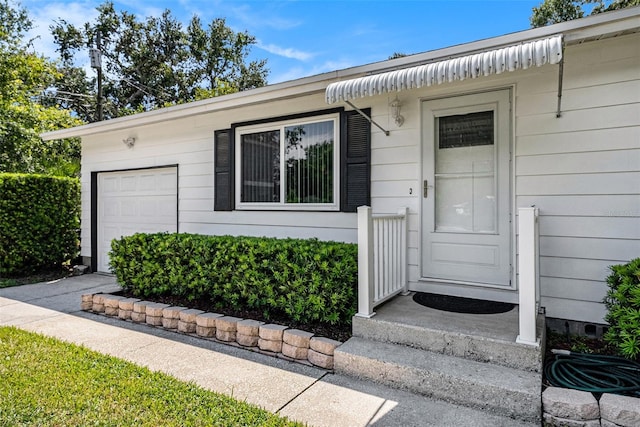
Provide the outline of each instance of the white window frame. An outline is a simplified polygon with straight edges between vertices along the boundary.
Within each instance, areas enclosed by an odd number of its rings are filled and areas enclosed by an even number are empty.
[[[340,114],[332,114],[307,117],[239,127],[235,129],[235,205],[237,210],[269,210],[314,211],[339,211],[340,205],[339,199],[340,177]],[[282,172],[286,170],[285,159],[285,144],[284,129],[289,126],[310,124],[328,121],[333,121],[333,139],[334,143],[333,152],[333,203],[286,203],[286,175]],[[280,130],[280,169],[281,173],[280,194],[280,202],[241,202],[242,182],[242,134]]]

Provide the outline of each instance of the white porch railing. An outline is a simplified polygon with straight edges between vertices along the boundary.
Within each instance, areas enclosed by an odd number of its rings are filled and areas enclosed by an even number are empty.
[[[370,206],[360,206],[358,210],[358,311],[355,316],[370,317],[374,315],[374,307],[394,296],[407,290],[407,208],[402,208],[397,215],[372,215]]]
[[[537,319],[540,297],[539,287],[538,252],[539,243],[538,228],[538,209],[534,207],[518,208],[518,228],[519,232],[518,243],[519,310],[519,334],[515,342],[536,346],[540,346],[540,341],[537,337]]]

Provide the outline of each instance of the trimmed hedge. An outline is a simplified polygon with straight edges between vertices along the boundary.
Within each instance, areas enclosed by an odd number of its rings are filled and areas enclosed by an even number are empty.
[[[112,241],[110,256],[112,269],[123,288],[142,298],[171,295],[192,300],[209,301],[219,308],[227,307],[236,310],[249,309],[262,311],[267,319],[283,315],[295,321],[349,324],[356,311],[357,267],[357,245],[351,244],[311,240],[198,235],[188,234],[138,234]]]
[[[0,275],[11,276],[26,274],[46,268],[58,266],[78,255],[78,236],[80,204],[80,185],[77,179],[36,175],[0,173]]]
[[[611,274],[607,277],[608,291],[604,300],[607,310],[605,319],[610,325],[604,336],[605,341],[612,345],[625,357],[631,359],[640,359],[640,258],[636,258],[625,264],[610,266]]]

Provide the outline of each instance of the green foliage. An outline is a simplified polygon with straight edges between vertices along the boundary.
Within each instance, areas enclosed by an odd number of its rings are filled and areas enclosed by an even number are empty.
[[[186,27],[167,9],[158,17],[147,17],[143,19],[129,12],[116,10],[112,1],[106,1],[97,7],[97,19],[77,27],[61,19],[50,27],[60,55],[60,76],[55,83],[57,91],[70,96],[53,96],[50,103],[72,110],[87,121],[95,121],[97,84],[97,79],[88,76],[79,64],[78,57],[85,58],[89,48],[97,47],[96,40],[99,35],[102,55],[104,110],[104,117],[111,118],[154,109],[263,86],[266,84],[266,60],[248,61],[251,47],[257,42],[254,37],[245,32],[236,32],[227,25],[224,19],[216,18],[207,25],[203,24],[198,16],[194,16]]]
[[[640,0],[545,0],[537,7],[533,7],[530,19],[531,26],[535,28],[585,17],[584,5],[591,5],[591,14],[596,14],[638,5],[640,5]]]
[[[18,174],[4,174],[0,175],[0,275],[5,276],[29,273],[40,269],[54,267],[75,257],[78,251],[77,232],[79,225],[80,187],[77,179]]]
[[[301,424],[292,422],[257,407],[205,389],[192,383],[185,383],[163,373],[155,372],[114,357],[103,355],[79,346],[9,327],[0,327],[0,353],[2,357],[0,365],[0,426],[135,426],[149,427],[164,426],[260,426],[265,427],[286,426],[295,427]]]
[[[79,120],[71,116],[68,111],[46,106],[37,101],[44,89],[55,81],[57,73],[54,65],[31,51],[22,41],[25,32],[32,27],[25,10],[12,8],[7,0],[0,0],[0,172],[40,173],[54,175],[76,176],[79,172],[80,147],[79,140],[69,140],[44,143],[38,135],[42,132],[55,130],[80,124]]]
[[[283,315],[295,321],[349,324],[356,308],[357,266],[357,245],[310,240],[176,234],[136,234],[113,241],[110,256],[112,270],[124,288],[143,298],[165,295],[172,295],[194,300],[208,300],[221,308],[261,310],[266,318]]]
[[[631,359],[640,359],[640,258],[637,258],[626,264],[610,266],[611,274],[607,277],[608,291],[604,300],[607,310],[605,320],[611,325],[603,338],[617,348],[620,354]]]

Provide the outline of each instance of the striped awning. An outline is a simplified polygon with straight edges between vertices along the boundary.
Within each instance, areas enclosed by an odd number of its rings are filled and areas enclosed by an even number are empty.
[[[404,90],[475,78],[526,69],[547,64],[558,64],[562,59],[562,34],[553,37],[532,41],[497,49],[408,68],[332,83],[327,87],[325,95],[327,104],[391,92]]]

